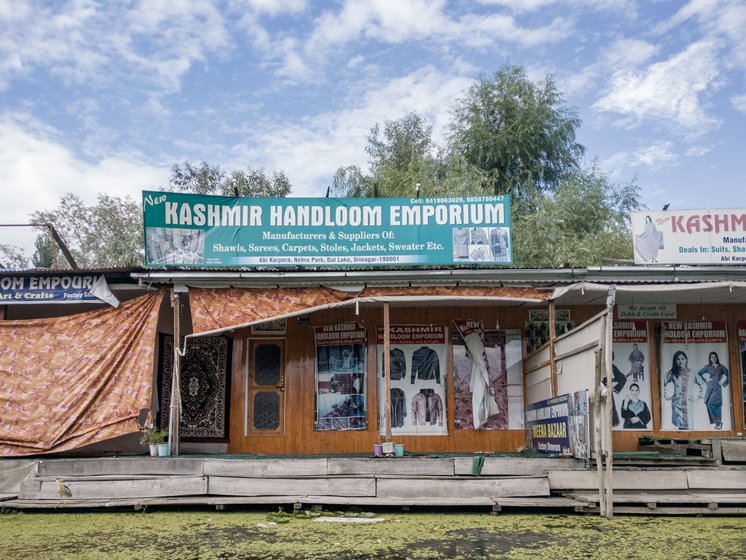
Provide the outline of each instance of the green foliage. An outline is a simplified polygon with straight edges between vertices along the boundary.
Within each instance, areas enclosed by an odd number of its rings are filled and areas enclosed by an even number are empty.
[[[484,194],[512,194],[516,208],[532,199],[534,194],[557,188],[564,177],[579,168],[579,162],[584,153],[584,147],[575,141],[575,131],[580,125],[580,120],[574,111],[566,106],[551,77],[547,76],[543,82],[531,82],[521,67],[505,65],[490,79],[481,76],[453,108],[448,151],[453,155],[463,157],[466,162],[484,172],[481,183],[475,186]]]
[[[31,220],[36,223],[52,223],[69,248],[80,268],[102,268],[127,267],[141,265],[143,261],[143,231],[141,203],[129,196],[115,197],[100,193],[96,205],[87,206],[80,197],[72,193],[67,193],[61,198],[59,206],[55,210],[34,212]],[[60,258],[59,267],[64,268],[70,265]]]
[[[13,245],[0,243],[0,269],[14,269],[27,268],[29,265],[28,259],[21,248]]]
[[[633,256],[630,240],[629,212],[639,209],[639,188],[635,182],[620,186],[613,186],[606,175],[594,166],[587,169],[578,171],[564,179],[554,193],[536,194],[531,203],[535,211],[514,213],[513,221],[514,265],[522,267],[557,267],[607,265],[613,262],[632,260]]]
[[[56,248],[49,232],[45,232],[45,233],[38,235],[35,241],[35,251],[31,261],[36,268],[50,268],[53,266]]]
[[[165,430],[161,430],[155,426],[152,426],[143,432],[140,438],[140,444],[143,445],[155,444],[164,443],[168,436],[168,432]]]
[[[249,168],[245,171],[237,170],[227,175],[221,170],[220,166],[202,161],[197,166],[186,161],[182,164],[175,164],[172,168],[172,172],[169,181],[169,190],[176,192],[186,192],[196,194],[206,194],[236,197],[286,197],[291,191],[291,184],[286,174],[282,171],[275,171],[269,176],[264,169],[255,169]]]

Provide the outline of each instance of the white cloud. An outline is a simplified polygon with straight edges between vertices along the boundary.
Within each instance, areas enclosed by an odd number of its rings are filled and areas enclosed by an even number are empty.
[[[112,196],[132,195],[138,200],[142,189],[155,188],[167,184],[169,170],[167,166],[159,167],[145,163],[130,154],[114,153],[92,162],[83,161],[59,140],[60,134],[43,123],[24,116],[13,118],[7,116],[0,118],[0,183],[3,187],[3,223],[28,223],[30,214],[36,211],[54,209],[65,192],[74,192],[88,203],[95,203],[97,193],[105,193]],[[3,228],[0,232],[0,242],[21,245],[28,253],[33,252],[33,235],[21,228]]]
[[[713,90],[718,73],[716,44],[708,41],[701,41],[691,45],[684,51],[663,62],[653,64],[643,71],[621,70],[612,75],[609,92],[593,105],[596,110],[618,113],[626,116],[626,126],[638,126],[646,121],[665,121],[674,124],[687,135],[696,136],[705,133],[717,125],[719,121],[705,111],[700,96]]]
[[[353,105],[336,112],[318,114],[298,122],[275,122],[260,129],[252,128],[252,135],[260,137],[262,142],[238,145],[234,149],[235,162],[252,161],[268,169],[284,169],[294,185],[293,196],[322,196],[336,169],[344,165],[358,165],[365,169],[367,165],[367,156],[364,151],[367,133],[375,123],[399,118],[414,110],[425,115],[433,126],[433,134],[436,141],[443,141],[450,106],[473,81],[469,78],[443,74],[431,67],[427,67],[405,76],[395,79],[368,93]]]
[[[617,72],[631,70],[646,62],[658,52],[658,47],[646,41],[635,38],[620,38],[615,40],[602,50],[596,62],[585,67],[580,71],[565,77],[562,82],[563,90],[570,95],[581,93],[589,89],[596,90],[595,84],[612,68]]]
[[[140,80],[170,91],[178,89],[182,78],[195,62],[206,62],[208,54],[229,48],[230,42],[222,15],[212,2],[190,2],[186,0],[143,0],[132,8],[109,2],[101,6],[83,0],[78,0],[55,7],[34,6],[33,10],[21,9],[12,13],[12,25],[5,26],[0,42],[0,89],[7,88],[11,81],[39,69],[48,69],[68,82],[98,84],[107,79],[118,79],[122,70],[131,70],[137,73]],[[5,14],[0,10],[0,22]]]
[[[746,113],[746,94],[735,96],[730,98],[731,103],[737,110],[741,112]]]
[[[280,45],[278,58],[287,62],[279,72],[282,76],[305,79],[309,76],[308,67],[318,68],[329,54],[330,50],[351,42],[368,40],[391,44],[399,44],[410,41],[435,41],[444,44],[453,43],[461,46],[480,47],[504,43],[530,47],[556,42],[573,34],[573,22],[567,18],[555,18],[545,25],[530,27],[519,25],[512,16],[498,13],[486,14],[466,13],[456,18],[445,12],[446,0],[413,0],[406,2],[392,2],[388,0],[346,0],[339,11],[326,10],[314,21],[313,30],[296,53],[288,53],[286,45]]]
[[[665,141],[650,145],[640,149],[635,152],[631,161],[631,165],[635,166],[642,165],[655,169],[672,166],[678,163],[678,156],[673,150],[673,143],[669,141]]]

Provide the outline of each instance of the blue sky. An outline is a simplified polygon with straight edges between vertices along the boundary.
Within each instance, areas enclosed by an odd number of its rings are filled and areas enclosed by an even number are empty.
[[[228,1],[144,0],[140,2],[0,0],[0,183],[4,192],[0,223],[25,223],[33,210],[54,208],[64,192],[75,192],[91,203],[99,192],[120,196],[166,185],[172,164],[186,160],[215,162],[228,171],[248,167],[286,170],[293,184],[293,196],[323,196],[336,168],[347,164],[366,166],[365,137],[373,124],[417,111],[428,117],[438,141],[445,140],[450,108],[479,74],[492,75],[503,63],[520,64],[535,81],[551,74],[583,121],[577,139],[586,146],[588,161],[596,160],[617,183],[637,178],[645,205],[655,210],[669,202],[672,209],[745,207],[741,165],[746,153],[746,7],[744,0],[481,0],[471,1],[419,0],[242,0]],[[0,242],[28,246],[34,241],[6,228],[0,230]]]

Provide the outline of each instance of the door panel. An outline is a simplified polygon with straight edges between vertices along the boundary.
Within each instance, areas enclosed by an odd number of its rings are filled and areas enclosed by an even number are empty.
[[[246,396],[245,435],[280,435],[284,434],[285,376],[285,339],[249,339],[249,369],[247,379]]]

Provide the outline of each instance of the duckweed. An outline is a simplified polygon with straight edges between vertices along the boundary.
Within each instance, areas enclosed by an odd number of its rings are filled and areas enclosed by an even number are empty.
[[[612,520],[571,514],[503,514],[438,512],[416,513],[393,511],[375,513],[387,521],[376,524],[343,524],[315,523],[313,514],[290,516],[287,523],[272,523],[273,512],[235,509],[221,512],[203,511],[94,512],[90,513],[51,512],[0,513],[0,558],[27,559],[45,558],[66,559],[211,559],[324,559],[345,560],[376,558],[436,559],[441,558],[485,559],[490,558],[547,560],[634,558],[644,560],[671,560],[675,558],[689,558],[721,560],[746,558],[746,517],[616,517]]]

